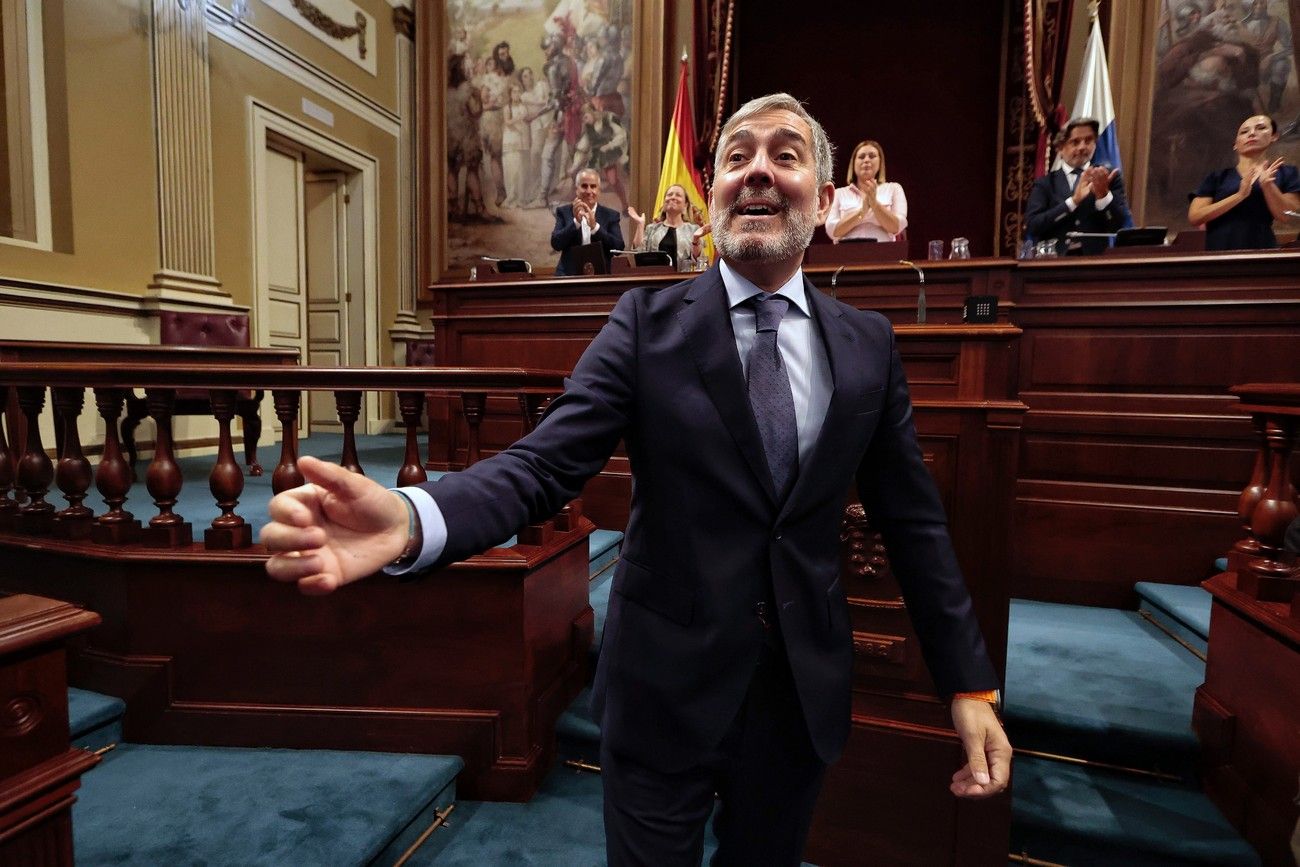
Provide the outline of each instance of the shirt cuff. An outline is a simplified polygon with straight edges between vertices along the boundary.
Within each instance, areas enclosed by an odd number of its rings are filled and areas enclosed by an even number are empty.
[[[389,566],[384,568],[383,573],[391,575],[402,575],[426,570],[436,562],[444,551],[447,540],[447,530],[445,520],[435,500],[426,490],[420,487],[412,486],[392,489],[406,497],[415,509],[418,516],[422,530],[420,553],[412,563],[404,566]]]
[[[1108,207],[1114,199],[1113,193],[1108,191],[1108,193],[1102,198],[1096,200],[1095,204],[1096,210],[1102,210]]]
[[[1065,203],[1068,212],[1072,212],[1077,209],[1077,204],[1071,195],[1066,198]]]

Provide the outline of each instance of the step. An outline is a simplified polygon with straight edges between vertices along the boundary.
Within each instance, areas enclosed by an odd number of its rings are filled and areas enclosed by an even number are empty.
[[[623,533],[619,531],[596,529],[589,537],[589,576],[593,581],[617,561],[621,547]]]
[[[1148,582],[1137,582],[1135,588],[1140,600],[1139,610],[1148,612],[1156,621],[1205,655],[1208,648],[1212,595],[1201,587]]]
[[[126,707],[122,699],[76,688],[69,687],[68,691],[70,740],[72,745],[93,751],[122,741],[122,720]]]
[[[1175,774],[1190,779],[1194,778],[1198,745],[1190,726],[1194,692],[1204,679],[1204,664],[1136,612],[1020,600],[1011,600],[1004,716],[1015,747]]]
[[[122,744],[83,778],[73,815],[75,850],[78,864],[177,864],[316,865],[365,864],[377,858],[391,864],[434,821],[433,812],[455,801],[455,778],[464,765],[459,757],[339,751],[232,748]]]
[[[1186,867],[1193,864],[1232,867],[1260,864],[1257,854],[1234,830],[1202,792],[1187,787],[1019,755],[1013,762],[1013,814],[1011,852],[1066,865],[1124,865],[1130,867]]]

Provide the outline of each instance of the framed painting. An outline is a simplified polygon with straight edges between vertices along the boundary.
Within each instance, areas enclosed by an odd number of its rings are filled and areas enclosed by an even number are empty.
[[[554,267],[556,255],[549,246],[557,207],[574,201],[574,176],[582,169],[595,169],[602,181],[601,203],[623,214],[638,201],[638,183],[649,166],[656,166],[662,146],[662,0],[648,4],[637,0],[446,0],[425,6],[438,19],[436,43],[426,44],[424,110],[427,205],[435,253],[432,274],[445,279],[462,279],[486,257],[526,259],[541,273]]]

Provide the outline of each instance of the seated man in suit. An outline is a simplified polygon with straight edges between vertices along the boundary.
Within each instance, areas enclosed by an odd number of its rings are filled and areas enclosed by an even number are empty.
[[[683,867],[699,866],[707,821],[719,796],[717,864],[798,866],[826,768],[842,753],[850,733],[853,632],[839,565],[845,487],[852,482],[885,541],[934,682],[946,698],[967,762],[950,780],[917,780],[917,785],[946,785],[956,797],[983,798],[1002,792],[1010,777],[1011,749],[990,703],[998,685],[948,533],[941,499],[918,446],[906,378],[890,322],[819,292],[800,269],[806,247],[830,210],[834,190],[831,146],[822,126],[790,95],[776,94],[746,103],[721,130],[709,209],[720,261],[710,271],[667,288],[628,288],[536,428],[515,446],[438,481],[390,491],[371,480],[306,456],[298,464],[308,483],[274,497],[262,539],[273,553],[266,570],[308,594],[322,594],[377,572],[427,571],[464,558],[559,510],[603,467],[620,440],[625,442],[636,482],[593,689],[593,713],[600,724],[608,864]]]
[[[1063,132],[1064,141],[1059,150],[1063,166],[1034,181],[1025,211],[1025,222],[1029,236],[1036,241],[1056,240],[1058,253],[1098,254],[1110,246],[1106,238],[1084,238],[1079,245],[1067,244],[1068,232],[1113,233],[1131,222],[1120,173],[1105,166],[1092,164],[1099,132],[1099,122],[1091,118],[1075,118],[1068,122]]]
[[[555,272],[557,276],[581,274],[581,267],[575,260],[574,249],[584,244],[599,243],[604,251],[605,265],[608,273],[611,251],[624,249],[624,243],[619,224],[620,219],[617,211],[599,204],[597,200],[601,190],[601,178],[596,170],[588,168],[579,171],[575,177],[575,198],[571,205],[561,205],[556,211],[556,222],[551,237],[551,247],[561,254]]]

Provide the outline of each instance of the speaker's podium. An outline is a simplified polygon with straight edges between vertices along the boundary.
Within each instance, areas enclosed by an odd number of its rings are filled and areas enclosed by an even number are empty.
[[[898,240],[886,242],[875,242],[851,239],[837,244],[812,244],[805,250],[804,265],[842,265],[871,264],[885,262],[897,262],[908,258],[906,240]]]

